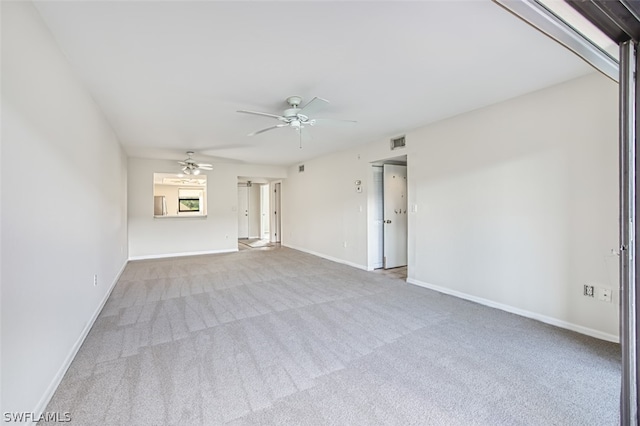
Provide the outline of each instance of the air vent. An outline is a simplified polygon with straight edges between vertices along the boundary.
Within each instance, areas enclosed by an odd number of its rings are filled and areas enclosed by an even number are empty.
[[[305,171],[305,166],[303,165],[299,165],[298,168],[299,173],[301,173]]]
[[[401,136],[401,137],[391,139],[390,144],[391,151],[392,150],[403,148],[407,145],[406,144],[405,136]]]

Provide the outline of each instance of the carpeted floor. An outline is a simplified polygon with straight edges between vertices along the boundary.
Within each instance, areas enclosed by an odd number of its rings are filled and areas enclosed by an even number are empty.
[[[365,272],[283,247],[269,250],[247,250],[231,254],[130,262],[46,411],[71,412],[72,424],[85,425],[286,425],[617,425],[620,367],[618,346],[404,283],[387,275]]]

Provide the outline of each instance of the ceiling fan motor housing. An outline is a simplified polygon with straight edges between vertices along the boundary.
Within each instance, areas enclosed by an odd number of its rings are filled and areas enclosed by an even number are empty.
[[[302,101],[302,97],[298,96],[291,96],[287,98],[286,101],[292,108],[296,108],[300,105]]]
[[[300,108],[291,108],[284,111],[283,116],[286,118],[294,118],[298,116],[298,112],[300,111]]]

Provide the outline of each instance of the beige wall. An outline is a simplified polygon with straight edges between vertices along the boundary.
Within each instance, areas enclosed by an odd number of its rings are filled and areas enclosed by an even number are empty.
[[[178,169],[176,161],[130,158],[128,186],[129,254],[131,259],[135,259],[233,251],[237,250],[238,219],[237,215],[238,199],[237,188],[238,176],[259,176],[267,178],[286,178],[286,168],[282,167],[226,163],[215,163],[212,171],[203,172],[207,177],[206,216],[153,218],[153,173],[175,173]]]
[[[31,2],[2,2],[2,155],[0,171],[2,178],[1,275],[2,279],[1,332],[1,412],[33,412],[38,414],[43,410],[82,342],[126,262],[127,256],[127,216],[126,209],[127,159],[114,133],[91,97],[76,77]]]
[[[617,85],[599,74],[594,74],[452,118],[406,133],[407,149],[390,152],[388,139],[306,162],[304,173],[297,173],[297,166],[291,168],[283,189],[284,244],[363,268],[371,264],[367,239],[367,211],[373,200],[368,190],[372,177],[369,162],[404,154],[408,156],[409,205],[418,209],[409,215],[409,278],[412,282],[614,341],[618,334],[617,257],[610,252],[618,247]],[[611,304],[582,296],[583,285],[588,283],[612,288],[614,297]],[[357,178],[366,182],[363,193],[356,193],[353,183]]]

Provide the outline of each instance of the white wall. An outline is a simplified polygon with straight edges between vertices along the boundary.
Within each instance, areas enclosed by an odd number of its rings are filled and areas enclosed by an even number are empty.
[[[175,161],[129,158],[128,192],[129,208],[128,218],[129,228],[129,257],[135,259],[205,253],[225,252],[237,250],[238,223],[237,212],[238,201],[237,188],[238,176],[259,176],[267,178],[286,178],[286,169],[281,167],[244,164],[218,163],[214,164],[213,171],[206,171],[207,181],[207,217],[175,217],[153,218],[153,173],[175,173],[179,169]]]
[[[618,336],[618,258],[610,254],[618,245],[617,85],[597,73],[569,82],[462,115],[407,133],[407,149],[390,152],[388,138],[359,148],[305,162],[305,173],[297,174],[297,167],[290,168],[290,178],[284,182],[284,210],[285,244],[361,267],[367,267],[366,210],[371,204],[368,192],[372,177],[369,162],[406,153],[408,157],[409,205],[417,205],[418,211],[409,215],[409,281],[428,286],[613,341]],[[585,283],[613,288],[613,303],[605,303],[581,295]],[[367,182],[363,194],[356,194],[353,183],[356,178]]]
[[[368,163],[364,156],[358,159],[358,149],[337,153],[305,162],[305,172],[299,173],[297,164],[289,169],[289,178],[282,183],[282,243],[287,246],[303,250],[365,269],[367,264],[367,192],[356,193],[355,180],[367,181]]]
[[[14,411],[38,412],[44,408],[125,264],[127,257],[126,158],[116,137],[89,95],[78,81],[31,3],[21,2],[2,2],[2,134],[1,180],[2,184],[1,247],[2,304],[1,308],[2,372],[1,412]],[[98,286],[93,286],[94,274],[98,275]]]

